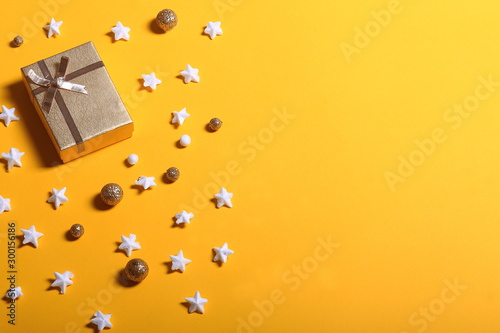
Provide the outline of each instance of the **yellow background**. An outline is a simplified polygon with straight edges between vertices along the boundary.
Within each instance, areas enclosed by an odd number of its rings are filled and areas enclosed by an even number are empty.
[[[23,167],[0,171],[0,195],[11,199],[12,211],[1,214],[0,290],[7,290],[7,222],[16,221],[18,231],[34,225],[43,234],[36,249],[28,245],[17,248],[17,281],[25,294],[17,303],[16,327],[9,326],[5,299],[0,322],[1,332],[93,332],[90,319],[96,310],[112,314],[113,332],[452,332],[498,332],[500,300],[500,212],[498,202],[500,190],[499,86],[482,86],[481,78],[500,82],[500,4],[493,1],[320,1],[316,2],[228,0],[188,1],[120,1],[32,0],[4,2],[0,24],[1,46],[0,104],[15,108],[22,120],[0,127],[0,152],[15,146],[25,153]],[[94,42],[135,123],[134,137],[62,166],[21,82],[20,67],[89,41]],[[121,235],[136,234],[142,247],[130,257],[146,259],[151,269],[147,279],[134,287],[123,286],[117,277],[129,258],[117,250]],[[102,186],[111,181],[123,185],[125,199],[113,209],[104,210],[96,198]],[[179,25],[168,34],[155,34],[150,23],[162,8],[172,8],[179,16]],[[75,273],[74,283],[63,296],[49,287],[55,271]],[[211,195],[218,190],[217,180],[233,193],[233,208],[216,209]],[[182,249],[191,262],[184,273],[168,273],[169,256]],[[207,301],[204,314],[188,314],[183,298],[192,297],[197,289]],[[212,262],[212,249],[226,242],[235,252],[222,267]],[[47,202],[51,188],[67,187],[69,201],[56,210]],[[200,70],[201,83],[184,84],[178,76],[188,63]],[[131,29],[131,40],[113,42],[110,30],[119,21]],[[154,92],[141,89],[141,75],[155,71],[162,82]],[[140,175],[156,177],[157,187],[141,193],[131,186]],[[184,208],[196,214],[185,228],[173,227],[173,216]],[[212,40],[202,33],[207,22],[221,20],[224,34]],[[64,22],[59,36],[47,39],[43,26],[53,17]],[[64,235],[74,222],[85,225],[85,235],[77,241],[68,241]],[[191,115],[180,128],[170,125],[171,113],[185,107]],[[181,178],[175,184],[166,184],[161,177],[170,165],[181,169]],[[455,104],[479,101],[472,112],[463,117],[449,111]],[[220,117],[225,123],[218,133],[208,133],[204,127],[211,117]],[[175,146],[181,134],[190,134],[193,143],[184,150]],[[19,33],[27,40],[21,48],[11,48],[8,43]],[[130,153],[139,154],[139,164],[129,167],[123,162]],[[428,143],[436,129],[442,133],[440,143]],[[427,143],[427,156],[415,142]],[[418,166],[402,167],[411,157]],[[394,184],[387,180],[389,174],[400,177]],[[325,249],[321,245],[329,241],[338,245]],[[277,114],[289,114],[285,123]],[[478,90],[488,97],[477,100]]]

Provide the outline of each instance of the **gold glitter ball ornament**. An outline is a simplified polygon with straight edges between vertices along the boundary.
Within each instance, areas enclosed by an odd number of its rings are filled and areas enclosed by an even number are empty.
[[[84,227],[80,224],[73,224],[70,229],[70,233],[72,237],[76,238],[80,238],[84,233]]]
[[[177,25],[178,21],[177,16],[174,11],[173,11],[169,9],[165,9],[161,11],[157,14],[156,20],[155,20],[157,24],[163,31],[167,32],[171,30]]]
[[[180,171],[175,167],[170,167],[166,172],[166,176],[167,180],[171,182],[175,182],[179,178],[180,174]]]
[[[122,200],[123,196],[123,191],[120,185],[119,185],[115,183],[109,183],[104,186],[101,190],[101,197],[104,203],[111,206],[115,206],[116,205]]]
[[[222,121],[220,119],[216,118],[212,118],[209,123],[208,125],[211,130],[213,131],[217,131],[222,125]]]
[[[124,271],[128,279],[135,282],[140,282],[144,280],[147,276],[149,271],[149,269],[148,265],[144,260],[137,258],[130,260],[127,264]]]
[[[23,42],[23,38],[19,35],[17,36],[13,39],[12,44],[16,47],[18,47],[22,45],[24,41]]]

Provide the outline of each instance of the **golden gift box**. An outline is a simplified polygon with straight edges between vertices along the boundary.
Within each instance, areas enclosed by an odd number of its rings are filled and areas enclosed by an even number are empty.
[[[132,136],[133,128],[133,122],[122,101],[103,63],[92,42],[89,42],[21,68],[24,83],[28,90],[31,100],[63,162],[65,163]]]

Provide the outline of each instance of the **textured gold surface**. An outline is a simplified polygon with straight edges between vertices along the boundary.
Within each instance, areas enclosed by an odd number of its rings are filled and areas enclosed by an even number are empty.
[[[80,224],[73,224],[70,229],[70,233],[72,237],[76,238],[80,238],[84,233],[84,227]]]
[[[177,16],[174,11],[173,11],[169,9],[164,9],[157,14],[156,21],[157,25],[164,31],[166,32],[173,29],[177,24],[178,22]]]
[[[140,282],[144,280],[147,276],[149,271],[149,268],[147,264],[144,260],[137,258],[130,260],[127,264],[124,271],[128,279],[135,282]]]
[[[218,118],[212,118],[209,123],[208,125],[211,130],[213,131],[217,131],[222,125],[222,121]]]
[[[115,183],[109,183],[104,186],[101,190],[100,194],[102,201],[108,205],[113,206],[117,205],[122,199],[123,197],[123,191],[120,185],[119,185]]]
[[[179,178],[180,174],[180,171],[175,167],[170,167],[166,172],[166,176],[167,180],[171,182],[175,182]]]
[[[22,37],[19,35],[17,36],[13,39],[13,40],[12,44],[17,47],[21,46],[22,45],[24,41]]]

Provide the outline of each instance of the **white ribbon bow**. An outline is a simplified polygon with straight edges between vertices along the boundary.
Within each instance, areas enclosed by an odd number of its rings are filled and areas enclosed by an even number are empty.
[[[61,89],[77,92],[85,94],[88,94],[84,85],[77,84],[66,81],[61,77],[57,77],[55,81],[57,87]],[[48,87],[51,85],[51,81],[47,79],[41,77],[37,75],[34,71],[30,69],[28,73],[29,78],[36,84],[40,86],[43,86]]]

